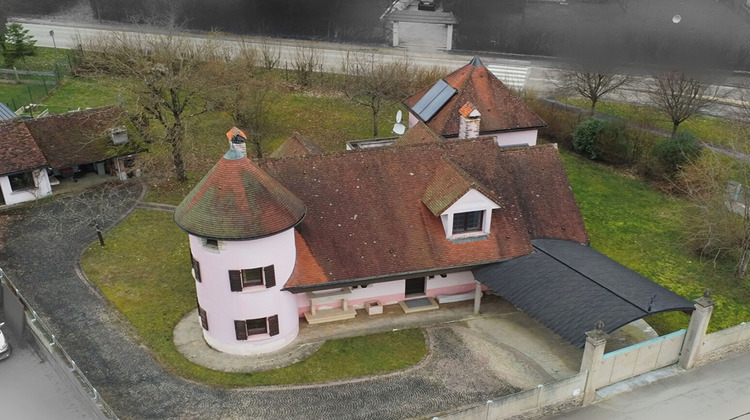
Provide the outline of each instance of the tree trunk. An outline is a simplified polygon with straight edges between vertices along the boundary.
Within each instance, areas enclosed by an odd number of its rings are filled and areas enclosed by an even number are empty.
[[[590,112],[589,110],[589,115],[593,117],[595,114],[595,108],[597,101],[598,100],[592,100],[591,103]]]
[[[674,137],[676,136],[679,124],[681,124],[678,122],[673,122],[673,126],[672,135],[670,136]]]
[[[187,177],[184,165],[184,161],[182,156],[181,145],[183,138],[183,132],[184,130],[179,117],[167,134],[167,140],[171,148],[173,163],[177,180],[181,182],[187,180]]]
[[[750,261],[750,249],[742,249],[742,254],[739,262],[737,267],[735,275],[740,278],[744,277],[746,275],[748,264]]]
[[[372,112],[373,130],[373,136],[377,137],[378,135],[378,111],[374,108],[372,108]]]

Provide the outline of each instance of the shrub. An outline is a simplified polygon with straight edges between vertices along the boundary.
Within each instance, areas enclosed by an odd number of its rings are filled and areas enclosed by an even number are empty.
[[[549,142],[557,143],[563,148],[568,149],[572,149],[572,134],[577,126],[581,121],[581,115],[570,111],[554,103],[551,103],[527,93],[524,98],[524,100],[531,110],[546,122],[547,127],[540,130],[539,135]]]
[[[674,137],[660,141],[652,148],[652,154],[659,166],[663,174],[672,177],[680,170],[680,168],[691,160],[696,158],[700,155],[702,147],[696,137],[688,132],[680,132]]]
[[[599,155],[597,148],[598,137],[604,128],[605,122],[599,119],[593,118],[580,123],[573,134],[573,147],[576,152],[590,159],[596,159]]]

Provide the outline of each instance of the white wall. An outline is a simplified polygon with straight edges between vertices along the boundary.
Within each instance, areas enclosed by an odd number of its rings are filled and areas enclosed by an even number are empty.
[[[0,188],[2,191],[6,205],[11,205],[34,200],[50,195],[52,191],[46,169],[39,169],[33,171],[34,180],[36,188],[24,190],[12,191],[11,185],[8,176],[0,176]]]
[[[296,252],[293,228],[265,238],[245,241],[219,241],[218,251],[204,246],[201,238],[189,234],[190,246],[194,257],[200,264],[201,282],[195,281],[199,304],[207,313],[209,330],[204,332],[204,336],[209,344],[218,350],[235,354],[255,354],[277,350],[292,341],[297,335],[299,327],[296,298],[289,292],[281,290],[292,273],[296,259]],[[231,292],[228,271],[269,266],[273,265],[275,269],[276,285],[270,288],[263,286],[247,288],[240,292]],[[277,314],[279,318],[279,334],[275,336],[263,335],[250,336],[247,341],[236,339],[234,320],[243,320],[269,317]]]
[[[527,145],[532,146],[536,145],[538,130],[523,130],[521,131],[505,132],[494,135],[497,146],[503,147],[521,145]]]

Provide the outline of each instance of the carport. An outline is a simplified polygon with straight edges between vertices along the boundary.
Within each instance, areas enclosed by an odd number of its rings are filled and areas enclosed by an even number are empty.
[[[476,279],[520,309],[546,326],[577,347],[583,347],[586,337],[585,332],[593,329],[596,322],[604,321],[604,332],[610,333],[629,323],[652,314],[670,311],[691,311],[695,308],[691,302],[617,262],[586,245],[564,240],[546,239],[532,240],[534,252],[525,256],[476,268],[473,272]]]

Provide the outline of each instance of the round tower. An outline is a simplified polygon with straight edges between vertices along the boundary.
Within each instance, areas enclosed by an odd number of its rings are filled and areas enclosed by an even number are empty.
[[[174,212],[174,220],[181,229],[188,233],[201,323],[205,340],[211,347],[226,353],[245,355],[264,353],[277,350],[293,341],[299,330],[298,308],[294,295],[282,289],[292,274],[296,259],[294,227],[300,223],[306,212],[304,204],[281,184],[259,168],[233,146],[185,198]]]

